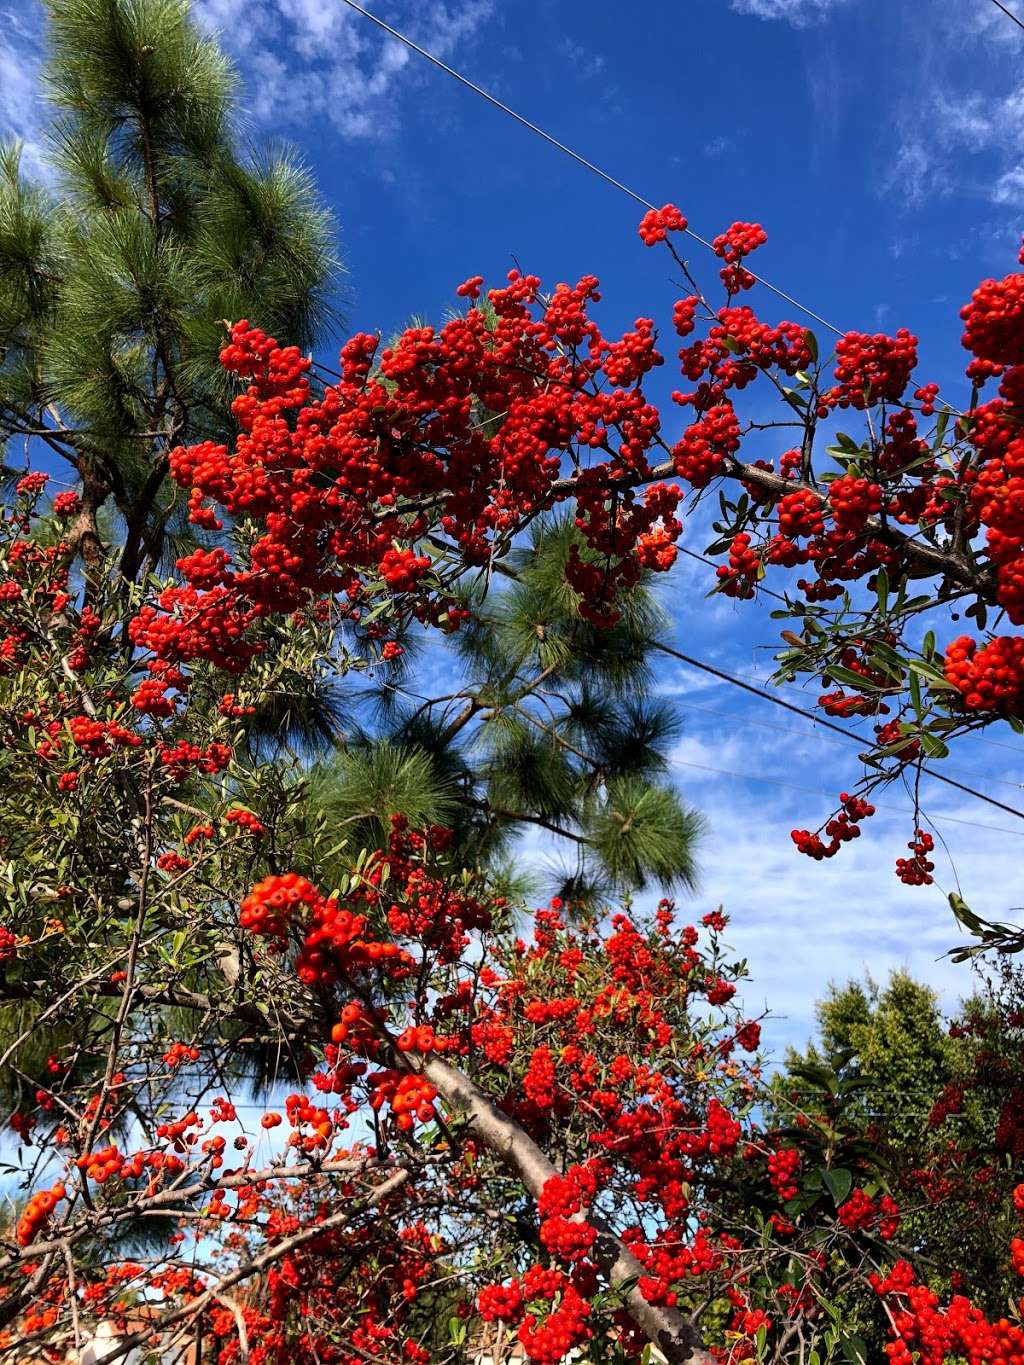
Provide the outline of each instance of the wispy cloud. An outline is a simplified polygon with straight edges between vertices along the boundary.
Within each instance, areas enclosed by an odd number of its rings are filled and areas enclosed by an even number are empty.
[[[833,11],[847,4],[851,0],[729,0],[733,11],[766,20],[781,20],[799,28],[807,27],[822,21]]]
[[[244,103],[255,122],[272,128],[304,128],[320,123],[349,141],[385,140],[396,132],[404,112],[399,92],[402,84],[420,84],[420,72],[409,49],[378,31],[369,21],[340,4],[314,0],[196,0],[195,13],[206,29],[216,34],[237,63],[243,75]],[[411,3],[395,17],[395,26],[443,59],[451,57],[475,36],[494,10],[494,0],[431,0],[421,4]]]
[[[995,203],[1008,205],[1019,209],[1024,203],[1024,161],[999,175],[992,189],[992,198]]]
[[[46,175],[46,168],[43,159],[43,144],[47,118],[46,108],[41,96],[39,76],[43,57],[43,19],[41,9],[34,4],[20,7],[0,9],[0,137],[23,142],[23,165],[30,174]]]
[[[565,37],[559,45],[562,53],[569,61],[577,73],[587,78],[595,78],[604,74],[607,62],[602,54],[590,50],[572,38]]]
[[[908,72],[897,122],[897,144],[879,186],[884,194],[896,193],[912,207],[957,193],[1015,208],[1024,200],[1024,183],[1019,154],[1024,125],[1024,83],[1019,76],[1019,61],[1024,35],[992,6],[976,5],[967,11],[938,9],[935,30],[917,47],[917,65]]]
[[[743,993],[750,1013],[768,1006],[775,1017],[767,1025],[765,1038],[772,1048],[805,1041],[814,1028],[814,1004],[828,984],[871,975],[883,982],[892,970],[905,967],[937,989],[948,1008],[973,989],[970,971],[944,955],[961,938],[945,895],[960,883],[974,909],[989,918],[1010,918],[1017,899],[1019,850],[999,829],[999,817],[975,805],[951,805],[930,793],[925,804],[948,848],[936,851],[936,886],[909,888],[895,878],[894,865],[914,827],[910,800],[896,787],[879,795],[877,815],[865,825],[864,836],[824,863],[811,863],[796,852],[789,835],[792,827],[815,827],[835,803],[825,790],[836,777],[836,756],[828,736],[814,729],[756,728],[738,713],[732,726],[688,712],[688,732],[672,752],[672,774],[681,793],[707,815],[708,831],[701,851],[702,887],[696,903],[700,913],[720,902],[733,916],[728,941],[748,959],[752,980]],[[734,697],[716,699],[727,711],[738,706]],[[857,777],[853,756],[845,774],[851,785]]]

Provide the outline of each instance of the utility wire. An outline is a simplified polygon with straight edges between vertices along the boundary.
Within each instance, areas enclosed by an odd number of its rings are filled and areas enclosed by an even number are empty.
[[[353,0],[342,0],[348,7],[372,22],[389,35],[425,59],[515,121],[637,203],[648,209],[657,209],[656,205],[532,121],[398,30]],[[750,271],[754,279],[771,292],[838,336],[843,335],[842,331],[819,314],[768,280]],[[712,243],[688,227],[685,234],[706,248],[713,251]]]
[[[1014,23],[1024,31],[1024,21],[999,0],[992,0],[996,7],[1001,11]]]
[[[760,720],[752,716],[745,711],[711,707],[673,696],[673,704],[684,710],[697,712],[733,720],[742,720],[745,725],[752,725],[778,734],[791,735],[799,735],[807,733],[801,728],[775,724],[769,721]],[[971,768],[954,767],[951,772],[980,777],[1010,788],[1018,792],[1024,789],[1024,783],[1019,783],[1003,778],[997,778],[986,772]],[[832,737],[826,733],[819,737],[824,740],[828,740]],[[865,744],[870,746],[870,741],[865,738]]]
[[[1012,752],[1019,757],[1020,753],[1019,746],[989,739],[986,737],[974,734],[974,742]],[[702,554],[689,549],[680,543],[677,548],[680,553],[713,569],[718,567],[715,561]],[[766,595],[782,603],[788,607],[790,603],[790,599],[784,595],[767,587],[763,582],[757,584],[756,590],[758,595]],[[864,743],[871,742],[865,738]],[[819,717],[813,717],[817,722]],[[1016,786],[1020,784],[1007,784]]]
[[[838,734],[862,748],[871,743],[862,736],[823,717],[818,716],[786,700],[720,669],[658,642],[652,642],[652,647],[691,666],[798,715],[816,725]],[[921,771],[934,779],[980,800],[1020,819],[1024,819],[1024,812],[976,790],[922,764]]]
[[[725,769],[717,766],[673,758],[672,765],[736,779],[742,781],[751,781],[815,796],[829,796],[833,794],[821,789],[815,789],[806,785],[745,771]],[[1019,837],[1022,831],[1008,829],[945,814],[927,816],[930,823],[935,824],[953,823],[983,830]],[[910,814],[911,812],[890,802],[875,803],[877,809]]]

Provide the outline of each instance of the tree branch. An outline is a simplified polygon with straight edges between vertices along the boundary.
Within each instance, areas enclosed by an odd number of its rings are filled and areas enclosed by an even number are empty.
[[[559,1173],[554,1164],[522,1128],[491,1101],[468,1077],[435,1055],[424,1063],[423,1072],[449,1102],[465,1112],[476,1135],[516,1176],[534,1199],[538,1199],[546,1181]],[[622,1296],[636,1324],[672,1365],[713,1365],[714,1358],[705,1348],[700,1332],[691,1318],[673,1308],[647,1303],[636,1282],[645,1273],[644,1268],[604,1220],[591,1212],[587,1220],[599,1233],[594,1246],[595,1259],[613,1286],[627,1286]]]

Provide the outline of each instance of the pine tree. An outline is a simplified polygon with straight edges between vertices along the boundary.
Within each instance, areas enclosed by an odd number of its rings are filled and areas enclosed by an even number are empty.
[[[408,639],[405,667],[369,687],[362,701],[372,709],[315,775],[314,796],[340,820],[360,824],[360,839],[371,846],[385,838],[388,815],[397,810],[414,824],[435,821],[454,825],[468,859],[499,865],[511,855],[515,839],[532,827],[553,836],[570,857],[552,869],[551,888],[568,901],[588,906],[608,895],[626,895],[648,887],[693,888],[697,879],[695,850],[703,822],[667,783],[668,748],[679,726],[669,707],[651,697],[650,647],[666,624],[646,581],[625,596],[622,619],[611,629],[595,627],[580,614],[580,598],[566,582],[564,567],[572,546],[588,555],[571,517],[535,522],[528,541],[497,563],[499,572],[465,588],[472,619],[446,643],[436,695],[423,693],[424,662]]]
[[[307,171],[284,149],[243,151],[237,138],[233,72],[217,44],[197,31],[186,0],[47,0],[50,58],[45,80],[55,119],[48,140],[53,186],[33,185],[21,173],[17,146],[5,146],[0,157],[0,438],[33,437],[69,467],[83,500],[71,534],[90,574],[100,573],[108,542],[117,542],[120,572],[130,581],[174,558],[176,540],[190,537],[179,494],[167,483],[167,455],[176,444],[227,434],[231,393],[216,364],[226,321],[248,316],[303,348],[312,346],[331,316],[328,300],[336,265],[332,224]]]

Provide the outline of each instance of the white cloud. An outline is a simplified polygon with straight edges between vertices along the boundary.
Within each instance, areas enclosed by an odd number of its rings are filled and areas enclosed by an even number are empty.
[[[368,20],[334,0],[196,0],[195,13],[206,29],[216,34],[238,65],[243,79],[243,101],[254,121],[271,128],[308,128],[321,124],[352,141],[380,140],[393,134],[399,123],[399,87],[413,79],[418,85],[429,68],[397,41],[383,34]],[[424,4],[412,4],[395,19],[395,27],[444,60],[473,37],[494,10],[494,0],[433,0]]]
[[[701,852],[702,886],[691,914],[701,914],[721,902],[732,919],[727,939],[748,962],[752,981],[742,990],[746,1009],[753,1014],[767,1006],[773,1015],[764,1028],[766,1042],[777,1054],[786,1043],[802,1044],[814,1031],[814,1006],[831,980],[840,983],[869,974],[880,981],[902,966],[937,989],[947,1009],[974,988],[970,970],[944,956],[962,937],[945,898],[959,883],[971,907],[988,919],[1011,919],[1019,893],[1017,840],[999,832],[1000,817],[975,805],[952,806],[932,796],[925,804],[949,850],[938,847],[934,887],[906,887],[894,875],[895,858],[903,855],[914,824],[909,799],[895,787],[877,796],[877,814],[865,823],[863,837],[844,847],[834,859],[817,864],[800,855],[791,842],[790,829],[817,826],[836,803],[828,788],[838,778],[853,786],[859,769],[854,754],[846,765],[822,731],[764,732],[741,722],[726,730],[720,721],[675,746],[672,772],[681,794],[705,813],[709,827]]]
[[[238,65],[242,81],[242,103],[251,121],[269,130],[305,130],[307,145],[314,146],[317,125],[352,141],[380,140],[393,134],[400,122],[400,89],[413,84],[420,88],[429,68],[406,48],[336,0],[195,0],[193,14],[205,30],[216,36]],[[24,166],[33,175],[47,174],[42,155],[49,116],[41,91],[40,72],[44,55],[42,6],[34,2],[0,8],[0,135],[24,142]],[[395,25],[443,59],[451,57],[475,35],[494,10],[494,0],[409,0],[404,13],[399,10]]]
[[[46,177],[47,169],[43,160],[43,139],[48,120],[46,109],[40,95],[40,71],[42,60],[42,14],[37,6],[28,6],[17,10],[0,8],[0,137],[23,142],[23,168],[31,175]]]
[[[830,12],[849,2],[849,0],[730,0],[731,8],[736,12],[767,20],[782,20],[796,27],[806,27],[825,19]]]
[[[936,41],[921,44],[917,66],[908,73],[897,121],[897,146],[880,181],[882,193],[895,193],[915,207],[930,199],[958,193],[1016,208],[1023,198],[1018,154],[1024,130],[1024,85],[1019,76],[1020,48],[1024,35],[993,7],[976,4],[968,15],[958,7],[938,7]]]
[[[1024,204],[1024,161],[1000,175],[994,185],[992,191],[992,198],[995,203],[1018,207]]]
[[[571,38],[566,36],[560,44],[561,51],[570,62],[577,73],[587,78],[595,78],[604,74],[607,62],[602,54],[593,52]]]

